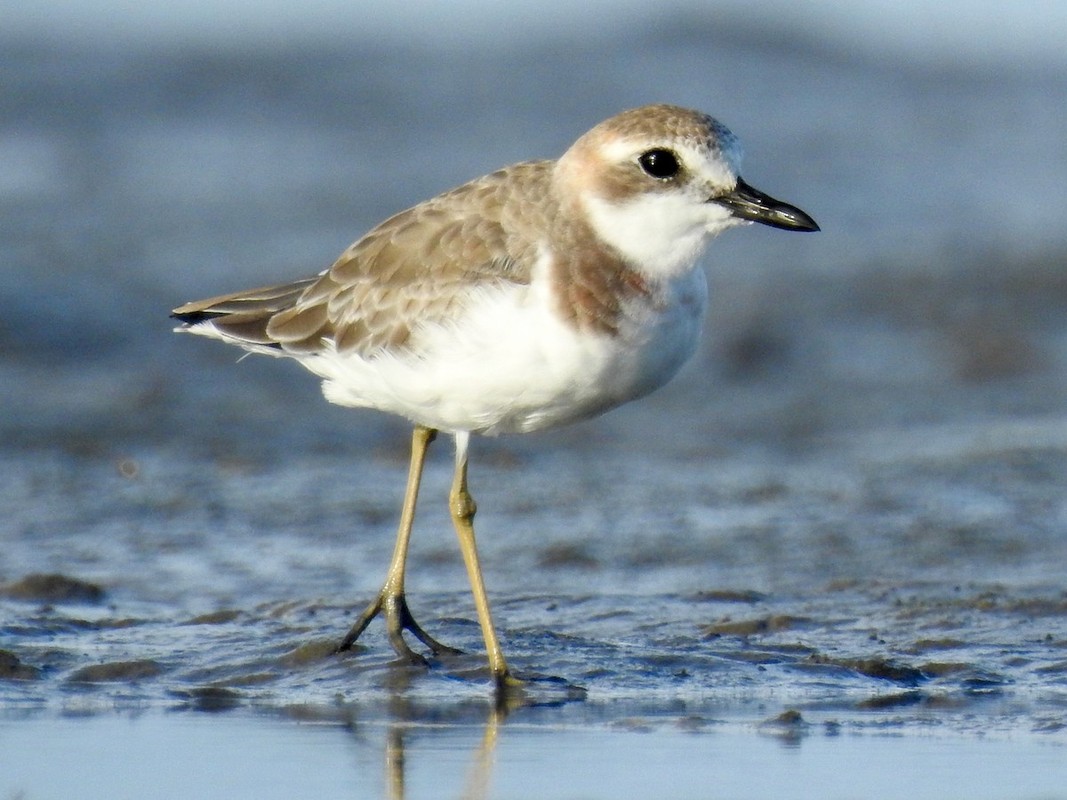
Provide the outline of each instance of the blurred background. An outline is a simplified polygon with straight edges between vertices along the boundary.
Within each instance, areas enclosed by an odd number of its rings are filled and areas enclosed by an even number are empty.
[[[671,390],[700,434],[730,445],[761,438],[775,445],[832,431],[994,416],[1064,414],[1067,202],[1067,4],[843,2],[595,2],[581,5],[411,2],[401,6],[320,0],[302,3],[177,0],[168,4],[45,0],[0,4],[0,211],[2,440],[7,447],[49,446],[72,437],[106,447],[227,437],[227,447],[266,447],[291,433],[351,444],[384,425],[375,415],[339,414],[317,401],[314,381],[277,363],[233,366],[236,352],[172,336],[165,312],[184,300],[316,273],[376,221],[419,200],[512,161],[555,156],[594,123],[628,106],[664,101],[701,108],[723,119],[743,140],[748,181],[813,213],[825,231],[815,238],[751,229],[724,236],[707,255],[714,298],[704,353]],[[606,425],[630,427],[636,407]]]
[[[675,383],[652,398],[564,432],[477,443],[475,495],[496,466],[546,478],[531,502],[549,505],[564,491],[602,509],[577,527],[589,534],[654,518],[657,480],[669,489],[684,472],[711,509],[727,498],[775,499],[774,514],[760,522],[781,534],[811,498],[792,484],[830,464],[836,475],[876,483],[870,465],[898,464],[898,479],[922,482],[899,490],[906,524],[972,524],[1059,542],[1067,520],[1056,477],[1067,452],[1067,3],[778,1],[526,3],[176,0],[161,5],[105,0],[2,1],[0,7],[0,454],[11,512],[0,578],[71,565],[68,536],[84,536],[87,554],[118,529],[132,538],[118,560],[167,531],[223,525],[220,508],[245,508],[248,532],[275,524],[307,532],[348,525],[352,506],[324,507],[324,491],[377,509],[376,470],[391,469],[384,491],[401,479],[407,434],[404,422],[326,405],[313,379],[291,363],[240,356],[232,347],[173,335],[167,312],[183,301],[317,273],[377,220],[510,161],[556,156],[591,125],[627,107],[665,101],[703,109],[727,123],[746,146],[745,179],[814,215],[824,232],[800,237],[758,227],[729,232],[705,257],[713,298],[702,350]],[[751,523],[699,514],[692,536],[743,535]],[[303,516],[260,520],[256,506],[281,488]],[[562,543],[534,558],[588,566],[609,551],[570,550]],[[963,470],[933,490],[914,460]],[[634,522],[614,507],[620,480],[634,482]],[[367,520],[391,530],[399,485]],[[83,570],[114,585],[114,563],[84,555]],[[209,486],[250,474],[263,477],[220,499]],[[842,515],[840,494],[819,495],[817,517]],[[189,522],[207,492],[217,517]],[[351,576],[333,563],[331,587],[350,587]],[[868,510],[885,506],[864,490],[856,503]],[[1006,454],[1013,468],[988,466]],[[316,481],[294,478],[296,464]]]

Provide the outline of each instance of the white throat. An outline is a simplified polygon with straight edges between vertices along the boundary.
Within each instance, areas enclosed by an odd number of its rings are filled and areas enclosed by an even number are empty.
[[[583,197],[583,205],[593,229],[602,240],[617,249],[633,266],[650,275],[666,278],[672,277],[691,269],[708,240],[727,228],[738,224],[727,211],[713,204],[694,202],[693,198],[672,193],[636,196],[622,203],[614,203],[589,194]]]

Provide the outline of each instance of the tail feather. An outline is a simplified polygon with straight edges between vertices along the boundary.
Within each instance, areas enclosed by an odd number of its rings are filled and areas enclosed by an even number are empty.
[[[267,326],[274,315],[291,307],[298,301],[308,287],[317,281],[317,276],[287,284],[263,287],[187,303],[171,311],[171,317],[183,323],[181,330],[193,329],[201,325],[211,328],[223,337],[252,345],[275,347],[281,346],[267,334]]]

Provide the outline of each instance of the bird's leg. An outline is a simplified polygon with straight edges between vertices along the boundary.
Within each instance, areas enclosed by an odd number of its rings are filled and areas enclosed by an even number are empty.
[[[455,436],[456,452],[455,470],[450,495],[450,511],[468,574],[480,624],[486,646],[490,669],[499,695],[523,685],[510,674],[493,625],[486,592],[477,553],[473,521],[476,511],[476,505],[467,488],[467,454],[469,442],[469,432],[457,432]]]
[[[349,650],[374,617],[380,613],[384,614],[389,640],[394,650],[402,658],[414,663],[424,663],[425,659],[411,650],[404,640],[402,633],[407,629],[436,655],[461,652],[437,641],[424,631],[413,618],[406,601],[404,589],[405,566],[425,457],[429,446],[436,436],[436,430],[419,425],[413,430],[410,467],[395,548],[384,585],[378,594],[353,625],[336,650],[341,651]]]

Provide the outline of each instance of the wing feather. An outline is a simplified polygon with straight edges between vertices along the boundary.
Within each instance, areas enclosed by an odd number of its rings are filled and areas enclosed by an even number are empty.
[[[256,347],[269,346],[294,355],[313,353],[328,345],[369,358],[381,352],[415,347],[419,327],[444,320],[459,309],[473,284],[527,284],[537,255],[538,238],[534,232],[550,224],[551,207],[541,201],[549,190],[552,162],[528,162],[488,175],[391,217],[348,248],[328,270],[315,277],[189,303],[174,310],[172,315],[190,327],[208,324],[226,339]]]

